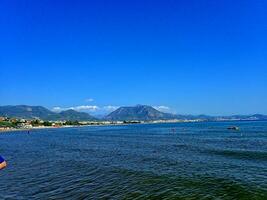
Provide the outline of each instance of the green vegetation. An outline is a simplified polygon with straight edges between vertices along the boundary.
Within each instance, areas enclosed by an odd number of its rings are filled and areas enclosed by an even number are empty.
[[[80,125],[79,121],[75,120],[77,121],[67,121],[62,125]]]
[[[13,122],[7,121],[0,121],[0,127],[6,127],[13,128],[17,126],[17,124]]]
[[[43,121],[45,122],[38,120],[33,120],[32,122],[31,120],[31,125],[34,126],[51,126],[54,124],[52,122],[48,121]]]
[[[32,122],[31,120],[31,125],[34,126],[38,126],[43,125],[42,122],[41,124],[39,120],[33,120]]]
[[[42,125],[47,126],[52,126],[52,122],[46,121],[42,123],[44,124]]]

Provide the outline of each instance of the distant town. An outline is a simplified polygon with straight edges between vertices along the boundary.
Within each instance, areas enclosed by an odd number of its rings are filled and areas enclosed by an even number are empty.
[[[46,121],[38,119],[20,119],[4,117],[0,117],[0,131],[4,131],[23,130],[39,129],[44,128],[53,128],[74,127],[85,126],[116,125],[138,124],[151,123],[169,123],[188,122],[199,122],[204,120],[166,120],[144,121],[133,120],[127,121]]]

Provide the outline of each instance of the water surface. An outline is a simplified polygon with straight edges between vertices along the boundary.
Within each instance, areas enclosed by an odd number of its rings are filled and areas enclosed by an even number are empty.
[[[0,199],[62,199],[66,198],[77,199],[267,199],[267,122],[223,122],[219,123],[212,122],[208,123],[190,123],[114,126],[33,130],[29,135],[25,132],[13,132],[0,134],[0,154],[5,157],[8,162],[8,168],[0,172]],[[231,131],[226,128],[235,125],[239,126],[241,131]]]

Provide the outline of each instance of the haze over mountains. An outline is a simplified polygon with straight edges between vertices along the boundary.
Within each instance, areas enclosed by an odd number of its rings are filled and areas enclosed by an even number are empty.
[[[127,121],[136,120],[143,121],[166,120],[170,120],[174,119],[181,120],[196,120],[196,119],[209,121],[226,120],[267,120],[267,115],[262,115],[258,114],[252,115],[244,115],[222,116],[217,117],[212,116],[202,115],[178,115],[167,113],[161,112],[150,106],[144,105],[131,106],[125,107],[121,107],[104,117],[99,119],[87,113],[83,112],[78,112],[74,110],[69,110],[63,111],[59,113],[54,112],[44,107],[40,106],[16,105],[18,106],[0,106],[0,116],[8,117],[13,118],[36,119],[48,120],[57,121],[55,120],[86,121],[106,120],[111,121]]]

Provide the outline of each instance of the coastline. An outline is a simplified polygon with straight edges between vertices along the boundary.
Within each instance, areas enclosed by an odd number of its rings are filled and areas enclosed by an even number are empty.
[[[15,132],[26,131],[38,130],[47,129],[55,129],[70,128],[77,128],[81,127],[94,126],[102,126],[100,125],[88,125],[80,126],[76,125],[78,126],[66,126],[56,127],[52,127],[46,126],[48,127],[39,127],[25,128],[17,129],[19,128],[15,128],[5,129],[7,130],[0,129],[0,134],[3,133]]]
[[[82,125],[71,125],[55,127],[53,126],[31,127],[33,128],[14,128],[4,129],[0,129],[0,135],[1,133],[18,132],[29,131],[34,130],[51,129],[55,129],[72,128],[90,127],[107,126],[127,126],[132,125],[149,124],[158,124],[175,123],[192,123],[192,120],[191,122],[185,121],[147,121],[149,122],[131,123],[114,123],[104,124],[106,123],[100,124]]]
[[[224,120],[220,121],[152,121],[137,123],[120,123],[100,124],[82,125],[71,125],[55,127],[53,126],[31,127],[33,128],[16,128],[4,129],[0,129],[0,134],[2,134],[12,132],[20,132],[36,130],[48,129],[52,129],[75,128],[90,127],[109,126],[125,126],[134,125],[153,124],[166,124],[171,123],[169,124],[182,123],[200,123],[219,122],[255,122],[266,121],[264,120]]]
[[[29,131],[36,130],[49,129],[53,129],[74,128],[90,127],[101,126],[119,126],[134,125],[132,124],[96,124],[94,125],[79,125],[81,126],[77,125],[69,126],[51,127],[47,126],[48,127],[34,127],[26,129],[27,128],[22,128],[20,129],[16,128],[4,129],[6,130],[0,129],[0,135],[1,133],[18,132]],[[144,124],[154,124],[152,123],[141,123]]]

